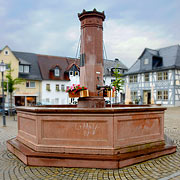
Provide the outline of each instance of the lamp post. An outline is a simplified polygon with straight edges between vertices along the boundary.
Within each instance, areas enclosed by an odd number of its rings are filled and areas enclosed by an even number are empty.
[[[4,81],[3,77],[4,79],[3,75],[4,77],[4,72],[6,69],[6,65],[3,61],[2,59],[2,62],[0,64],[0,72],[2,72],[2,114],[3,122],[3,126],[6,126],[6,122],[5,109],[5,105],[4,90]]]

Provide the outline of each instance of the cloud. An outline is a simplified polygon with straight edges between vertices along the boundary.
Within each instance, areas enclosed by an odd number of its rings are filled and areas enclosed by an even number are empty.
[[[178,28],[176,24],[178,21],[172,13],[168,17],[168,24],[164,19],[164,21],[159,17],[150,19],[153,14],[145,13],[141,11],[144,7],[141,3],[137,4],[135,0],[134,1],[134,6],[131,1],[116,0],[112,2],[107,0],[103,1],[97,1],[81,0],[77,1],[65,0],[60,1],[56,0],[51,1],[47,0],[41,0],[37,1],[33,0],[27,0],[26,6],[21,0],[21,6],[17,3],[12,4],[13,0],[8,4],[9,1],[0,0],[0,18],[2,25],[0,29],[0,45],[2,49],[5,45],[9,45],[11,49],[21,51],[62,56],[68,56],[75,57],[78,46],[80,31],[80,23],[77,16],[78,11],[80,13],[83,9],[92,10],[95,8],[100,11],[104,10],[107,17],[104,23],[104,40],[108,59],[120,58],[128,67],[139,57],[145,47],[154,49],[172,45],[174,44],[178,44],[178,38],[180,35]],[[163,14],[163,18],[165,18],[166,13],[159,12],[156,8],[156,14]],[[151,2],[151,8],[154,8],[154,4]],[[174,6],[169,9],[172,10]],[[173,20],[171,23],[171,17]]]
[[[145,47],[149,48],[156,49],[160,48],[174,44],[178,44],[177,40],[173,39],[173,34],[167,32],[160,26],[153,27],[146,24],[141,25],[131,24],[127,24],[122,21],[118,20],[108,19],[104,24],[104,38],[107,55],[108,57],[106,58],[111,59],[118,58],[124,62],[128,67],[132,65],[142,52]]]

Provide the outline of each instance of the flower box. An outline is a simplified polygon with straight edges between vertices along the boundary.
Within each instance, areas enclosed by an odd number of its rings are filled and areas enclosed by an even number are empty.
[[[83,90],[81,91],[80,92],[80,97],[88,97],[89,95],[89,91],[87,90]]]
[[[69,98],[75,98],[80,97],[80,91],[76,92],[76,93],[72,91],[70,91],[69,94]]]

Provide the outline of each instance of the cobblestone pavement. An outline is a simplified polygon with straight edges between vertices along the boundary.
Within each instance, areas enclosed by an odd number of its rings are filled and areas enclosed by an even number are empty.
[[[17,122],[12,118],[7,117],[7,127],[2,127],[2,121],[0,121],[0,180],[61,180],[102,180],[100,179],[109,180],[157,180],[155,179],[164,180],[169,180],[167,179],[176,180],[180,180],[180,125],[180,107],[176,108],[168,108],[165,115],[165,131],[168,136],[171,137],[178,147],[178,151],[176,153],[158,158],[141,163],[131,166],[125,168],[112,170],[110,169],[99,169],[77,168],[64,168],[42,167],[34,167],[26,166],[11,153],[6,149],[6,140],[16,136],[17,132]]]

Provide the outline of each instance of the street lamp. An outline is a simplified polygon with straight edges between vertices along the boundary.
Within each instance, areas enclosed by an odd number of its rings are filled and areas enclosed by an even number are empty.
[[[3,122],[3,126],[6,126],[6,122],[5,109],[5,105],[4,90],[4,82],[3,75],[4,77],[4,72],[6,69],[6,65],[3,61],[2,59],[2,62],[0,64],[0,72],[2,72],[2,114]]]

